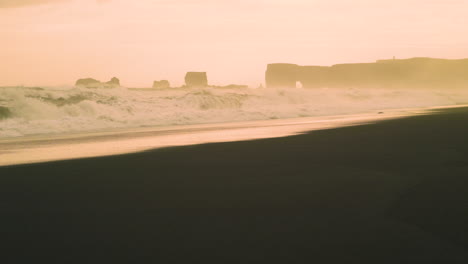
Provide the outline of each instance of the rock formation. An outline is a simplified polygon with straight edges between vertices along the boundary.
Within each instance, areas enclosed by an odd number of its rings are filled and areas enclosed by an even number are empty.
[[[455,87],[468,86],[468,59],[458,60],[435,59],[429,58],[414,58],[402,60],[380,60],[374,63],[344,64],[334,65],[330,67],[314,66],[301,66],[293,64],[269,64],[266,73],[266,85],[270,88],[280,87],[285,88],[294,88],[299,81],[304,88],[325,87],[368,87],[373,88],[384,87],[402,88],[421,87]]]
[[[106,82],[107,87],[108,86],[115,87],[120,87],[120,80],[118,78],[114,77],[108,82]]]
[[[77,86],[81,86],[89,88],[96,88],[100,86],[101,86],[101,82],[95,79],[91,78],[84,78],[86,79],[81,79],[77,80],[75,85]]]
[[[153,88],[158,89],[165,89],[170,88],[170,84],[168,80],[162,80],[160,81],[154,81],[153,86]]]
[[[299,66],[294,64],[289,64],[280,63],[276,64],[269,64],[267,68],[266,75],[266,83],[267,87],[272,88],[288,88],[295,87],[298,79],[298,72]]]
[[[208,82],[207,73],[205,72],[188,72],[185,77],[185,83],[187,87],[206,87],[208,86]]]
[[[76,86],[80,86],[88,88],[111,88],[120,87],[120,81],[118,78],[114,77],[111,80],[105,83],[103,83],[98,80],[91,78],[80,79],[76,81]]]

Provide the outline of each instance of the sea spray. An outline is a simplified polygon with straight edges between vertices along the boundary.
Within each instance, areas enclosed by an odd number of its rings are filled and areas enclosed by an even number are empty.
[[[325,88],[315,89],[229,89],[215,88],[193,89],[184,88],[157,90],[138,90],[125,88],[105,89],[92,89],[71,87],[53,88],[0,87],[0,138],[29,135],[101,130],[113,128],[178,125],[286,118],[348,114],[389,109],[452,105],[468,103],[468,89],[358,89],[329,89]]]

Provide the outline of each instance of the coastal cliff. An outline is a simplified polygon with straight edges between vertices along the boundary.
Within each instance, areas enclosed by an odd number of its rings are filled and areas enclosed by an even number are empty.
[[[269,64],[266,73],[266,86],[272,88],[278,87],[287,88],[295,88],[299,82],[304,88],[335,87],[365,87],[380,88],[435,87],[460,87],[464,86],[468,87],[468,59],[454,60],[426,58],[413,58],[401,60],[380,60],[374,63],[339,64],[328,67],[324,66],[301,66],[294,64],[287,64],[281,63],[273,64]]]

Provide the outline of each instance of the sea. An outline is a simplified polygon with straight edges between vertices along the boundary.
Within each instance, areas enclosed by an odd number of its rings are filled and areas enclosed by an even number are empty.
[[[379,121],[418,115],[429,114],[442,108],[453,107],[465,107],[468,103],[468,89],[427,90],[419,89],[324,89],[210,88],[174,88],[161,90],[129,88],[93,89],[78,87],[1,87],[0,92],[0,166],[5,166],[124,154],[168,147],[281,137],[319,130],[373,123]]]

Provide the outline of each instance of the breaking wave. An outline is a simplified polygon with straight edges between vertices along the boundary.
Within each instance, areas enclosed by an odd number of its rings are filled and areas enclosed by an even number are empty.
[[[113,128],[178,125],[255,120],[346,114],[388,109],[464,104],[468,102],[468,91],[460,89],[456,90],[427,90],[413,89],[409,90],[397,89],[325,89],[227,89],[223,88],[150,90],[121,88],[109,89],[64,88],[44,88],[6,87],[0,89],[0,137],[11,137],[38,134],[44,134],[99,130]]]
[[[11,111],[6,107],[0,106],[0,120],[4,119],[9,118],[12,116]]]

